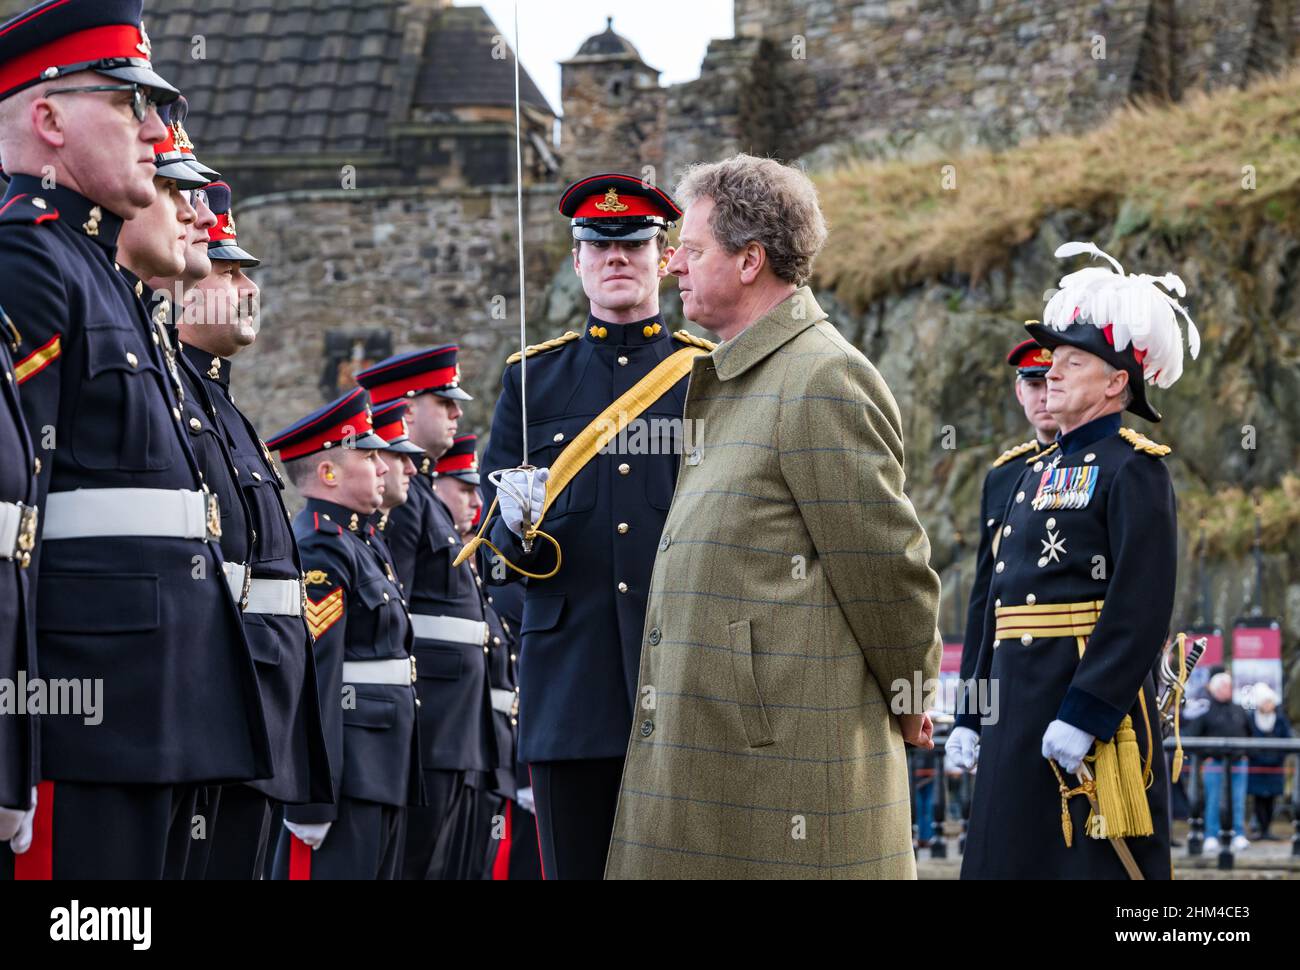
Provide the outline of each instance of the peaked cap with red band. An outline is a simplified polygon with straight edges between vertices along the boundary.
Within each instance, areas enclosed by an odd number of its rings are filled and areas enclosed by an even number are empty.
[[[450,344],[429,349],[399,354],[358,373],[355,380],[369,391],[374,402],[385,403],[400,398],[411,398],[419,394],[428,393],[456,400],[474,400],[471,396],[459,387],[460,373],[457,363],[458,345]]]
[[[1052,351],[1042,346],[1035,339],[1027,339],[1016,345],[1007,356],[1006,362],[1017,369],[1018,377],[1034,379],[1044,378],[1052,363]]]
[[[452,446],[436,461],[435,472],[440,477],[451,477],[473,485],[480,485],[479,463],[477,453],[477,434],[466,434],[455,438]]]
[[[268,448],[278,451],[282,460],[290,460],[341,447],[363,450],[386,450],[389,444],[374,433],[369,398],[363,388],[357,388],[305,417],[294,424],[278,432],[267,441]]]
[[[189,104],[187,98],[182,95],[175,101],[160,108],[160,117],[171,130],[175,145],[188,165],[202,175],[210,182],[222,179],[221,173],[198,160],[195,153],[195,147],[184,125],[189,116]]]
[[[226,182],[218,181],[207,186],[206,190],[209,207],[217,219],[216,225],[209,229],[209,245],[208,254],[211,259],[238,262],[244,267],[251,268],[260,265],[260,260],[240,247],[237,242],[237,230],[233,216],[231,187]]]
[[[46,0],[0,25],[0,101],[32,86],[89,70],[125,82],[137,83],[150,89],[154,101],[164,103],[175,99],[180,92],[154,71],[151,62],[152,47],[142,22],[142,0]]]
[[[406,420],[408,405],[407,398],[399,398],[385,404],[373,406],[372,417],[375,434],[387,442],[385,450],[413,455],[424,455],[424,450],[410,440]]]
[[[612,173],[582,179],[569,186],[562,195],[558,211],[571,218],[573,238],[580,241],[632,241],[653,239],[659,231],[671,228],[683,213],[668,194],[634,176]]]
[[[169,120],[170,110],[176,102],[159,107],[159,115],[167,129],[166,138],[154,145],[156,173],[158,177],[174,179],[181,190],[204,188],[212,181],[188,161],[177,143],[177,131]]]

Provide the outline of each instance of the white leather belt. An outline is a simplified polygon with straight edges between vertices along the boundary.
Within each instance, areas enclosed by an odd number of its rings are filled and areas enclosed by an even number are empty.
[[[215,540],[221,536],[218,499],[214,493],[199,491],[132,488],[107,488],[103,489],[82,489],[48,494],[45,506],[43,540],[113,537],[143,537]]]
[[[36,507],[23,504],[23,503],[0,503],[0,559],[18,561],[21,566],[25,567],[29,565],[32,551],[34,549],[38,515]]]
[[[369,661],[347,661],[343,663],[342,679],[343,683],[362,684],[410,685],[416,681],[415,657],[406,658]]]
[[[445,616],[412,614],[411,621],[414,634],[418,639],[437,640],[481,646],[488,644],[489,630],[486,622]]]
[[[517,715],[517,692],[513,690],[491,688],[491,706],[495,711],[512,716]]]
[[[253,578],[248,566],[241,563],[223,562],[223,570],[232,596],[244,612],[272,615],[302,616],[304,588],[300,580],[260,578]]]

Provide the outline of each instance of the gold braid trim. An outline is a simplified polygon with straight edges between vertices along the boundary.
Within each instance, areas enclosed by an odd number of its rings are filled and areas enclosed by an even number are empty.
[[[572,331],[566,331],[563,335],[543,342],[539,344],[527,346],[523,354],[516,352],[507,359],[507,365],[511,365],[520,361],[524,355],[531,357],[555,349],[581,337],[580,333]]]
[[[1003,452],[993,463],[992,467],[999,467],[1036,448],[1039,443],[1035,440],[1031,440],[1020,444]]]
[[[1119,435],[1137,451],[1159,457],[1163,457],[1171,453],[1171,447],[1157,443],[1132,428],[1120,428]]]
[[[716,348],[717,344],[713,342],[695,335],[684,329],[676,331],[672,334],[673,338],[687,345],[699,348],[707,352],[711,352]]]

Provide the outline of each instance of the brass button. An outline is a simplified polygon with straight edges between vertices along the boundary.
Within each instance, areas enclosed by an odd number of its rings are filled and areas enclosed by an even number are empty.
[[[1006,525],[1003,530],[1003,536],[1005,537],[1010,535],[1012,531],[1011,525]]]
[[[998,561],[995,567],[995,572],[1000,574],[1004,571],[1005,567],[1005,563],[1001,561]]]
[[[628,363],[628,358],[625,356],[619,356],[617,359],[618,364],[621,366],[626,366]]]
[[[557,432],[553,437],[553,441],[558,443],[563,441],[565,436],[564,436],[563,432]]]
[[[126,355],[126,359],[129,365],[133,368],[138,367],[138,357],[132,352],[128,352]]]
[[[628,523],[624,522],[618,524],[617,528],[618,534],[625,534],[629,531],[629,527]]]
[[[628,590],[628,585],[624,582],[619,582],[617,588],[620,593],[626,593]]]
[[[201,430],[202,426],[200,421],[196,418],[190,418],[189,425],[192,430],[197,431]]]
[[[142,296],[143,290],[143,283],[138,281],[135,285],[134,291],[136,296],[138,297]]]
[[[1033,635],[1026,633],[1021,636],[1021,640],[1022,644],[1027,646],[1031,644],[1033,640]]]
[[[1053,517],[1049,517],[1045,524],[1047,529],[1050,530],[1055,529],[1056,525],[1056,519]]]
[[[618,470],[619,474],[625,476],[630,473],[630,467],[627,463],[623,463],[618,466]]]
[[[1084,458],[1084,462],[1087,463],[1094,461],[1096,457],[1095,453],[1087,453]]]
[[[259,482],[262,481],[262,476],[257,472],[252,472],[252,476],[254,480]]]
[[[1022,503],[1025,497],[1024,490],[1017,493],[1015,500],[1018,503]]]
[[[986,527],[993,527],[995,523],[995,518],[989,518],[986,523]]]
[[[47,208],[47,203],[43,198],[37,197],[32,199],[32,205],[39,209],[44,210]]]
[[[1037,461],[1033,467],[1033,471],[1037,472],[1041,472],[1045,464],[1041,461]]]
[[[483,653],[484,651],[485,655],[490,653],[490,649],[486,644],[483,648]]]
[[[1026,604],[1031,606],[1036,604],[1036,595],[1031,593],[1026,596]]]
[[[510,657],[510,661],[513,662],[517,661],[517,654],[511,652]]]
[[[383,595],[383,599],[386,603],[390,601],[390,596],[386,591]]]
[[[421,706],[421,702],[419,698],[415,698],[415,704],[417,708]]]
[[[179,421],[181,418],[181,413],[179,409],[174,407],[172,410],[175,419]]]
[[[1000,598],[995,600],[995,608],[1000,608],[1002,604]]]
[[[1000,640],[995,639],[992,644],[993,648],[997,649],[1000,645]]]
[[[493,636],[493,646],[500,646],[501,642],[500,638],[496,636]]]

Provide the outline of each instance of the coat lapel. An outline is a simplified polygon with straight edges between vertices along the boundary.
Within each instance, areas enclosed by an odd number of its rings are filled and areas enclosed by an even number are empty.
[[[729,380],[742,374],[769,356],[804,330],[827,317],[807,286],[801,286],[789,297],[735,337],[719,345],[712,353],[719,380]]]

